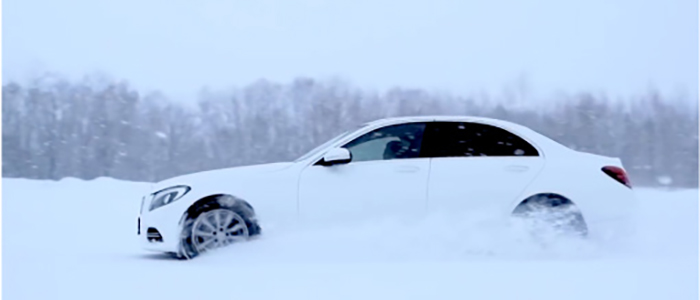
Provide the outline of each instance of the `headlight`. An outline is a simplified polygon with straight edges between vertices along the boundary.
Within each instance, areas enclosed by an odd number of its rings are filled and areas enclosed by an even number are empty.
[[[152,194],[151,202],[149,211],[153,210],[171,203],[181,198],[192,189],[188,186],[180,185],[166,188],[162,190],[156,192]]]

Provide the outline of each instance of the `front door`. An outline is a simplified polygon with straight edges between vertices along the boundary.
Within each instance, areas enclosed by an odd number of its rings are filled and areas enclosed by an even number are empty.
[[[423,133],[426,127],[426,123],[408,123],[397,125],[392,125],[373,130],[351,141],[342,147],[349,149],[352,158],[349,163],[329,166],[313,164],[302,171],[300,178],[299,195],[300,213],[304,220],[342,221],[394,215],[419,214],[424,213],[426,209],[427,180],[429,172],[430,159],[420,157]]]

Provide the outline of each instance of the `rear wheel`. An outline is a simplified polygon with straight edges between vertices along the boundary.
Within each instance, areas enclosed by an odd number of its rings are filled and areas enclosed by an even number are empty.
[[[535,230],[541,229],[568,236],[573,236],[584,237],[588,235],[588,228],[581,212],[575,204],[562,196],[549,194],[551,195],[540,195],[532,197],[524,201],[515,208],[512,216],[527,220],[534,226]]]

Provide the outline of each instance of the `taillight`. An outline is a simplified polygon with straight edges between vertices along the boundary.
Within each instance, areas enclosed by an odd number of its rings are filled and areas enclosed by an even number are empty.
[[[630,188],[632,188],[630,181],[625,170],[619,167],[611,166],[607,166],[602,168],[602,171],[617,181],[621,183]]]

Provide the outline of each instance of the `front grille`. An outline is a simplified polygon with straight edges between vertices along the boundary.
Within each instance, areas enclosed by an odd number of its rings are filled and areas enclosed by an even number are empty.
[[[152,227],[149,227],[147,231],[147,238],[149,242],[161,242],[164,240],[158,230]]]

